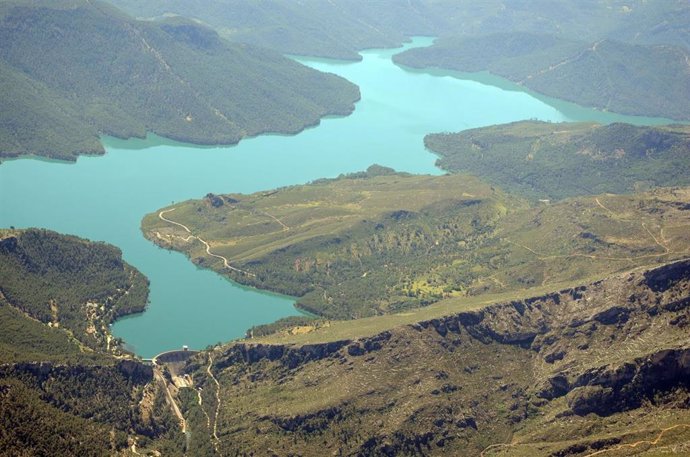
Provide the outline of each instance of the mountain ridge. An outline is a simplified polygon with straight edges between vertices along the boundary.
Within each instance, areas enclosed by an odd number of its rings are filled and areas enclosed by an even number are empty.
[[[71,2],[28,2],[16,0],[0,8],[0,38],[6,44],[0,51],[0,82],[5,83],[5,108],[0,111],[0,156],[31,154],[74,161],[78,153],[103,154],[98,136],[105,134],[121,138],[144,137],[148,131],[176,140],[202,144],[233,144],[246,137],[268,132],[295,133],[315,124],[325,115],[348,115],[359,98],[358,87],[334,75],[320,73],[270,51],[247,45],[231,44],[221,39],[216,32],[192,21],[176,18],[158,22],[135,21],[108,4],[82,0]]]
[[[207,370],[206,356],[187,365],[197,386],[210,390],[208,371],[219,381],[222,402],[217,410],[221,416],[210,419],[222,425],[218,447],[227,452],[244,452],[277,447],[307,456],[333,452],[338,455],[445,455],[450,452],[466,455],[495,455],[584,456],[602,449],[626,449],[629,455],[653,455],[654,445],[635,449],[631,443],[665,427],[678,430],[662,445],[683,445],[689,437],[687,409],[682,405],[689,400],[687,380],[690,351],[686,339],[690,264],[686,259],[650,269],[641,268],[587,284],[527,299],[498,303],[475,311],[463,312],[396,328],[361,339],[295,345],[235,343],[212,350],[212,361]],[[629,416],[640,422],[630,428]]]

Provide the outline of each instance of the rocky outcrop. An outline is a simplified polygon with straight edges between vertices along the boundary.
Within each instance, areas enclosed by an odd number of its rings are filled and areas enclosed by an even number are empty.
[[[682,261],[644,272],[625,273],[583,286],[427,320],[385,331],[371,337],[305,345],[233,344],[215,359],[213,369],[227,398],[250,396],[253,400],[223,403],[223,423],[232,424],[226,441],[228,454],[283,445],[286,453],[313,455],[301,451],[325,445],[333,455],[478,455],[488,442],[510,442],[513,429],[544,417],[597,418],[663,402],[665,408],[690,406],[690,341],[687,327],[690,317],[686,303],[690,296],[690,261]],[[564,447],[544,455],[576,456],[585,451],[595,452],[621,440],[616,437],[564,441]],[[195,376],[203,376],[206,366],[197,368]],[[265,395],[273,400],[263,405]]]
[[[582,415],[593,413],[600,415],[607,415],[640,407],[643,401],[652,399],[656,396],[666,393],[679,387],[686,389],[690,388],[690,349],[674,349],[659,351],[643,359],[639,359],[616,367],[589,371],[581,375],[571,384],[566,383],[559,393],[567,392],[568,405],[575,414]]]
[[[311,344],[299,346],[255,344],[247,344],[243,343],[231,345],[228,349],[218,360],[215,365],[217,369],[222,369],[232,365],[240,363],[253,364],[263,361],[279,361],[285,368],[292,369],[302,364],[323,359],[334,355],[342,348],[349,344],[350,340],[343,340],[319,344]]]
[[[285,431],[311,433],[325,430],[333,421],[337,421],[342,412],[342,407],[332,407],[324,410],[317,411],[306,415],[299,415],[286,418],[282,418],[273,416],[269,416],[262,418],[269,420]]]

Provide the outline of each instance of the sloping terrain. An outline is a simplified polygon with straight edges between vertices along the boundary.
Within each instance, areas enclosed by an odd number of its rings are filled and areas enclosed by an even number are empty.
[[[138,442],[143,448],[148,445],[169,455],[181,455],[184,448],[183,438],[177,431],[179,427],[166,402],[164,383],[153,381],[156,370],[124,354],[108,331],[108,324],[117,316],[143,310],[148,293],[147,281],[140,273],[122,261],[121,254],[115,247],[43,230],[30,229],[0,231],[0,425],[0,454],[10,456],[74,455],[85,456],[114,455]]]
[[[690,263],[686,260],[647,270],[639,269],[588,284],[526,299],[514,300],[399,327],[358,339],[340,339],[314,344],[274,344],[236,343],[202,354],[188,367],[204,400],[208,424],[199,423],[199,434],[206,433],[222,455],[353,455],[382,456],[403,455],[532,456],[657,455],[690,449],[690,349],[689,345]]]
[[[649,46],[635,45],[607,39],[586,42],[549,35],[519,32],[507,32],[484,36],[439,39],[432,47],[411,49],[394,57],[395,63],[416,68],[441,68],[466,72],[488,71],[541,94],[604,110],[627,114],[690,120],[690,110],[687,102],[690,98],[690,51],[687,47],[663,45]]]
[[[183,202],[145,216],[141,228],[148,239],[164,247],[182,251],[198,265],[212,269],[245,284],[297,296],[299,307],[331,319],[350,319],[397,312],[436,302],[444,298],[506,292],[585,280],[612,272],[688,256],[690,245],[689,189],[665,189],[629,196],[609,195],[576,199],[531,207],[467,175],[421,176],[399,174],[373,167],[368,172],[249,195],[208,195],[205,199]]]
[[[82,153],[104,153],[98,137],[103,134],[126,138],[153,132],[172,139],[202,144],[232,144],[243,138],[265,132],[293,133],[318,122],[326,114],[350,114],[359,95],[357,87],[337,76],[318,72],[272,52],[247,45],[230,44],[219,37],[213,30],[188,20],[177,18],[156,22],[134,20],[109,5],[95,1],[38,1],[11,0],[0,5],[0,85],[3,95],[3,104],[0,110],[0,156],[32,154],[70,160]]]
[[[228,39],[260,45],[283,52],[354,60],[359,58],[357,51],[367,48],[397,46],[408,36],[418,35],[437,36],[472,36],[511,31],[519,31],[554,34],[566,38],[593,40],[612,38],[632,42],[690,46],[690,31],[687,26],[690,8],[685,0],[561,0],[517,1],[485,0],[478,2],[471,0],[418,0],[406,2],[395,0],[331,0],[305,0],[298,2],[286,0],[157,0],[108,0],[137,17],[160,17],[166,15],[183,15],[207,23]]]
[[[186,253],[198,264],[229,275],[243,283],[301,297],[301,306],[313,312],[333,318],[356,318],[414,307],[429,302],[429,292],[442,294],[442,287],[434,286],[417,294],[415,289],[427,289],[420,277],[452,260],[459,242],[473,245],[481,241],[511,205],[522,205],[519,200],[511,199],[469,176],[446,176],[442,177],[399,175],[383,168],[382,174],[373,166],[369,172],[251,195],[208,196],[205,200],[187,202],[146,216],[142,224],[144,233],[151,241]]]
[[[522,121],[513,123],[468,130],[457,133],[430,134],[425,137],[425,146],[440,157],[436,164],[447,171],[473,174],[512,193],[534,200],[543,199],[559,200],[568,197],[609,193],[634,193],[656,187],[690,185],[690,128],[682,126],[648,127],[619,124],[604,125],[580,123],[550,123],[534,121]]]
[[[79,238],[62,235],[47,230],[30,229],[22,231],[3,231],[0,241],[0,300],[35,320],[50,327],[63,329],[82,345],[92,349],[110,350],[111,340],[108,327],[117,317],[143,311],[148,297],[148,281],[141,273],[123,261],[119,249],[102,243],[92,243]],[[8,341],[18,336],[14,334]]]

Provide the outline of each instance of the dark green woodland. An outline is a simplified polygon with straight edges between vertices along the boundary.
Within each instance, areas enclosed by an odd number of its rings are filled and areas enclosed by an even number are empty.
[[[326,114],[349,114],[359,96],[357,87],[338,77],[317,72],[270,51],[248,45],[230,44],[211,29],[187,19],[174,18],[159,22],[138,21],[102,2],[60,0],[35,2],[11,1],[0,3],[0,90],[3,95],[3,107],[0,111],[0,157],[32,154],[73,161],[78,154],[104,154],[99,136],[108,135],[122,138],[143,137],[150,132],[176,140],[202,144],[233,144],[246,137],[266,132],[294,133],[315,124]]]

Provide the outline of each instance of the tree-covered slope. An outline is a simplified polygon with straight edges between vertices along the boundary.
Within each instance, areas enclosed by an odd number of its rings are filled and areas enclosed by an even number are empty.
[[[92,349],[106,349],[111,346],[108,325],[117,317],[145,310],[148,293],[148,282],[143,275],[123,261],[119,249],[102,243],[93,243],[79,238],[67,236],[44,230],[29,229],[21,231],[3,231],[0,243],[0,293],[6,303],[42,323],[55,328],[62,328],[82,344]]]
[[[111,246],[43,230],[0,230],[0,418],[0,454],[11,456],[73,455],[86,456],[116,455],[137,442],[143,447],[149,444],[167,455],[181,455],[183,448],[182,436],[177,433],[178,425],[167,404],[163,384],[154,381],[155,369],[125,354],[112,339],[107,325],[117,316],[143,310],[148,292],[147,281],[140,273],[123,262],[119,250]]]
[[[223,36],[233,41],[250,43],[277,50],[285,53],[320,56],[353,60],[359,59],[358,51],[364,48],[397,46],[403,41],[407,30],[429,33],[432,28],[429,20],[420,14],[422,5],[417,2],[406,3],[388,0],[374,2],[309,0],[301,2],[281,0],[267,0],[259,2],[242,0],[172,0],[142,2],[134,0],[110,0],[110,2],[137,16],[156,17],[169,13],[197,19],[212,26]]]
[[[234,343],[201,355],[187,367],[202,398],[199,414],[207,413],[208,421],[200,421],[197,435],[226,455],[271,454],[276,448],[288,455],[427,456],[508,457],[657,456],[685,452],[690,438],[689,342],[690,264],[687,260],[645,271],[641,269],[551,293],[495,303],[480,309],[449,308],[445,316],[395,327],[360,338],[344,337],[308,344],[298,341],[284,344]]]
[[[401,43],[406,36],[419,35],[444,36],[472,36],[509,31],[522,31],[555,34],[563,37],[593,40],[618,37],[628,42],[667,44],[690,46],[690,33],[684,20],[690,13],[690,6],[683,0],[558,0],[520,1],[482,0],[418,0],[407,2],[396,0],[306,0],[298,2],[287,0],[153,0],[144,2],[136,0],[108,0],[136,16],[153,17],[174,14],[195,18],[208,24],[233,41],[252,43],[278,50],[282,52],[349,59],[358,59],[357,50],[375,47],[387,47]]]
[[[103,153],[98,136],[104,133],[120,137],[143,136],[149,131],[178,140],[204,144],[235,143],[244,137],[266,132],[296,132],[319,121],[325,114],[348,114],[359,97],[358,88],[340,78],[312,70],[274,53],[251,46],[231,44],[223,40],[211,29],[180,18],[156,22],[133,20],[105,3],[85,1],[31,2],[15,0],[0,4],[0,86],[3,90],[3,104],[0,113],[0,156],[34,154],[72,160],[80,153]]]
[[[184,250],[197,264],[230,273],[243,283],[300,297],[300,305],[313,312],[332,318],[355,318],[413,307],[429,302],[428,294],[415,294],[417,279],[444,263],[460,241],[476,243],[513,204],[520,204],[469,176],[450,176],[442,177],[399,175],[385,169],[382,175],[373,167],[370,172],[252,195],[210,196],[203,200],[190,201],[147,216],[142,223],[145,236],[163,246]],[[178,228],[167,220],[179,221],[212,246],[212,252],[228,258],[237,270],[227,269],[220,258],[206,256],[204,244],[193,238],[183,243]]]
[[[393,57],[396,63],[415,68],[435,67],[466,72],[489,71],[542,94],[605,110],[628,114],[661,117],[683,120],[690,120],[690,52],[687,48],[664,45],[650,46],[635,45],[604,39],[589,43],[540,34],[508,32],[484,36],[439,39],[432,47],[412,49]]]
[[[249,195],[208,195],[205,199],[187,201],[146,215],[141,225],[146,237],[159,245],[184,252],[198,265],[210,268],[245,284],[299,297],[299,306],[328,318],[350,319],[411,309],[450,297],[505,292],[582,280],[609,272],[686,256],[690,245],[687,231],[690,215],[686,208],[690,200],[687,189],[666,189],[636,195],[588,197],[532,207],[468,175],[427,176],[401,175],[374,168],[366,173]]]
[[[684,126],[646,127],[618,124],[605,125],[578,123],[551,123],[532,121],[522,121],[514,123],[480,128],[456,133],[429,134],[425,138],[425,146],[439,156],[438,165],[447,171],[474,174],[510,192],[532,199],[561,199],[574,196],[607,193],[632,193],[654,187],[690,185],[690,129]]]

